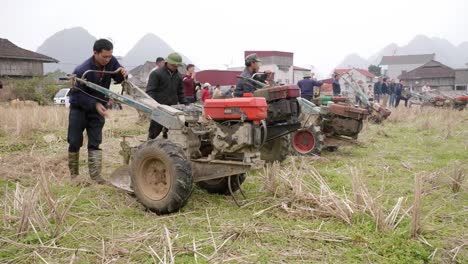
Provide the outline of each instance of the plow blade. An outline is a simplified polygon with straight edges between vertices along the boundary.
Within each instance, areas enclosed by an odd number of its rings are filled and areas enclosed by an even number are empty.
[[[133,193],[133,191],[131,187],[131,181],[129,171],[129,166],[127,165],[123,165],[115,170],[111,175],[110,177],[110,181],[112,185],[120,189],[124,190],[128,192]]]

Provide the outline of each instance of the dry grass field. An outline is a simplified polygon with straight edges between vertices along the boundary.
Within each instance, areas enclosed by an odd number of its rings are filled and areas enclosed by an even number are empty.
[[[212,195],[196,187],[187,205],[178,213],[160,216],[146,210],[131,196],[110,186],[93,185],[85,187],[75,187],[68,181],[66,132],[68,119],[67,109],[58,107],[28,107],[17,109],[0,106],[0,263],[299,263],[468,263],[468,187],[466,175],[468,168],[468,112],[429,108],[397,109],[383,125],[366,124],[360,136],[361,146],[341,147],[336,152],[325,152],[319,157],[291,157],[281,164],[268,165],[262,170],[251,172],[243,186],[248,198],[243,207],[238,208],[230,196]],[[146,137],[147,126],[136,124],[137,112],[125,107],[123,111],[113,111],[104,128],[104,178],[122,163],[118,153],[121,136],[127,135],[134,144]],[[87,177],[86,150],[81,150],[80,173]]]

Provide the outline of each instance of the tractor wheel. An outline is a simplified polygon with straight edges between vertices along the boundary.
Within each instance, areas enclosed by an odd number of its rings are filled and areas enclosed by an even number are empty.
[[[196,183],[199,187],[205,190],[210,193],[214,193],[219,194],[226,195],[230,194],[229,189],[228,183],[229,177],[223,177],[221,178],[215,179],[204,181],[203,181]],[[239,174],[230,176],[231,186],[232,191],[234,192],[240,189],[240,185],[245,181],[246,176],[243,172],[243,174]]]
[[[192,185],[193,181],[190,163],[186,158],[182,149],[177,145],[165,139],[157,139],[148,141],[140,146],[136,152],[132,160],[130,169],[131,183],[135,194],[138,200],[147,208],[159,214],[165,214],[177,211],[185,205],[192,191]]]
[[[267,142],[263,145],[260,151],[261,153],[261,159],[270,162],[278,161],[281,162],[285,160],[290,152],[290,144],[289,135],[286,135]]]
[[[299,130],[292,134],[291,141],[293,149],[296,154],[305,155],[310,155],[312,154],[319,155],[324,145],[324,141],[325,137],[323,133],[321,132],[319,127],[315,126],[311,126],[311,127]]]

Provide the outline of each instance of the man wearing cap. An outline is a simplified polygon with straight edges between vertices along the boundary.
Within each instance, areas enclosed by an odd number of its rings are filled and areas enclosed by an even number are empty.
[[[306,72],[308,73],[304,73],[304,75],[303,80],[300,80],[297,84],[301,90],[301,97],[306,99],[310,101],[313,97],[313,89],[315,86],[319,87],[323,84],[321,81],[317,81],[313,79],[311,79],[312,76],[310,72]]]
[[[252,78],[253,74],[258,72],[260,68],[261,59],[260,61],[257,56],[254,52],[253,54],[248,55],[245,59],[245,66],[246,66],[244,70],[240,76],[246,78]],[[236,91],[235,89],[234,95],[237,97],[242,97],[244,93],[250,93],[254,92],[257,88],[261,88],[260,87],[252,82],[249,81],[244,79],[239,79],[236,86]]]
[[[178,66],[183,65],[182,58],[178,53],[171,53],[165,60],[165,64],[150,74],[147,86],[146,93],[159,103],[166,105],[174,105],[180,103],[185,103],[182,76],[177,70]],[[152,120],[149,129],[148,139],[155,139],[160,134],[163,129],[163,126]],[[163,138],[167,138],[167,129],[163,133]]]

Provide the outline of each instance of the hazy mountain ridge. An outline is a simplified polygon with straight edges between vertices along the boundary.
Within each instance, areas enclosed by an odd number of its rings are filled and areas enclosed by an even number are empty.
[[[92,36],[88,31],[80,27],[76,27],[62,30],[54,34],[45,40],[43,44],[38,47],[37,52],[54,58],[60,61],[58,64],[49,63],[44,65],[44,72],[50,72],[59,69],[70,74],[75,68],[75,67],[92,55],[92,47],[96,37]],[[155,61],[157,57],[166,57],[169,53],[174,52],[174,49],[162,39],[154,34],[148,33],[139,40],[135,44],[120,61],[122,65],[130,69],[143,64],[147,61]],[[188,58],[181,54],[185,63],[192,63]]]
[[[394,43],[388,45],[373,55],[366,59],[363,58],[357,54],[353,54],[346,56],[343,60],[336,68],[347,68],[351,67],[368,68],[366,67],[362,67],[364,63],[368,65],[372,64],[376,65],[379,64],[383,56],[419,54],[429,54],[436,53],[436,60],[437,60],[453,68],[464,68],[468,62],[468,41],[464,42],[457,46],[445,39],[436,37],[430,38],[423,35],[418,35],[409,42],[409,43],[401,47]]]
[[[57,64],[51,63],[44,64],[44,71],[47,72],[55,71],[56,69],[60,69],[65,72],[70,73],[74,70],[75,67],[91,56],[93,43],[95,42],[96,38],[83,28],[79,27],[74,27],[76,28],[65,29],[54,34],[45,40],[43,44],[37,48],[37,52],[54,58],[60,61]]]

